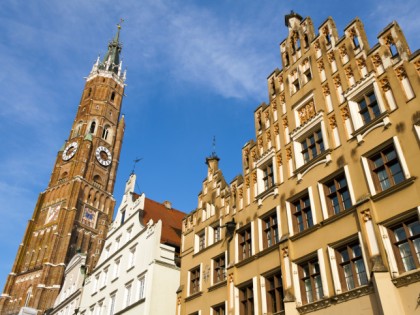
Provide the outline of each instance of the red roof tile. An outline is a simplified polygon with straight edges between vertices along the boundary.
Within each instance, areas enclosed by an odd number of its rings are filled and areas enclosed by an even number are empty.
[[[143,216],[143,224],[146,225],[151,218],[155,224],[158,220],[162,220],[162,228],[161,243],[173,245],[179,247],[181,243],[182,221],[186,214],[180,211],[173,208],[169,209],[164,205],[153,200],[145,198],[145,202]]]

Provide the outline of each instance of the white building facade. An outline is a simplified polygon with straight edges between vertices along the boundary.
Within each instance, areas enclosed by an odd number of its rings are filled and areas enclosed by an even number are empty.
[[[179,268],[176,263],[179,251],[182,219],[186,214],[171,208],[169,203],[161,204],[146,198],[144,194],[139,195],[134,192],[136,177],[133,173],[127,182],[124,195],[116,217],[110,229],[97,265],[94,271],[86,279],[79,310],[80,314],[88,315],[147,314],[175,314],[176,292],[179,286]]]
[[[64,282],[61,289],[60,293],[57,298],[54,304],[53,310],[47,313],[50,315],[68,315],[77,314],[80,303],[80,300],[83,288],[83,285],[85,277],[85,269],[86,255],[84,254],[78,253],[71,259],[66,268]]]

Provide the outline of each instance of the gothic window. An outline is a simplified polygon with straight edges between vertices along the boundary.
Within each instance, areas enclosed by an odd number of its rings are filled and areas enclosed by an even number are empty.
[[[24,307],[25,305],[25,307],[29,305],[30,300],[32,296],[32,287],[30,287],[27,292]]]
[[[93,121],[90,126],[89,132],[92,134],[96,133],[95,132],[96,127],[96,123],[97,122]]]
[[[102,138],[105,140],[107,140],[108,134],[109,136],[109,132],[110,126],[109,125],[105,125],[105,126],[102,133]]]

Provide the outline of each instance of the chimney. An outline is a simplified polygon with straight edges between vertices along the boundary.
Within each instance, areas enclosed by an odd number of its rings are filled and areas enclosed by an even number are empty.
[[[172,206],[171,202],[166,200],[166,201],[163,202],[163,205],[168,209],[172,209]]]

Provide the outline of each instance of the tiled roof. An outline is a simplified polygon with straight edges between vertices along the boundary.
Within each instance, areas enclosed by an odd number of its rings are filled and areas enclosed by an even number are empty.
[[[158,220],[162,220],[162,228],[161,243],[168,244],[179,247],[181,243],[182,221],[186,214],[180,211],[173,208],[169,209],[164,205],[153,200],[145,198],[145,202],[143,216],[143,224],[146,225],[151,218],[155,224]]]

